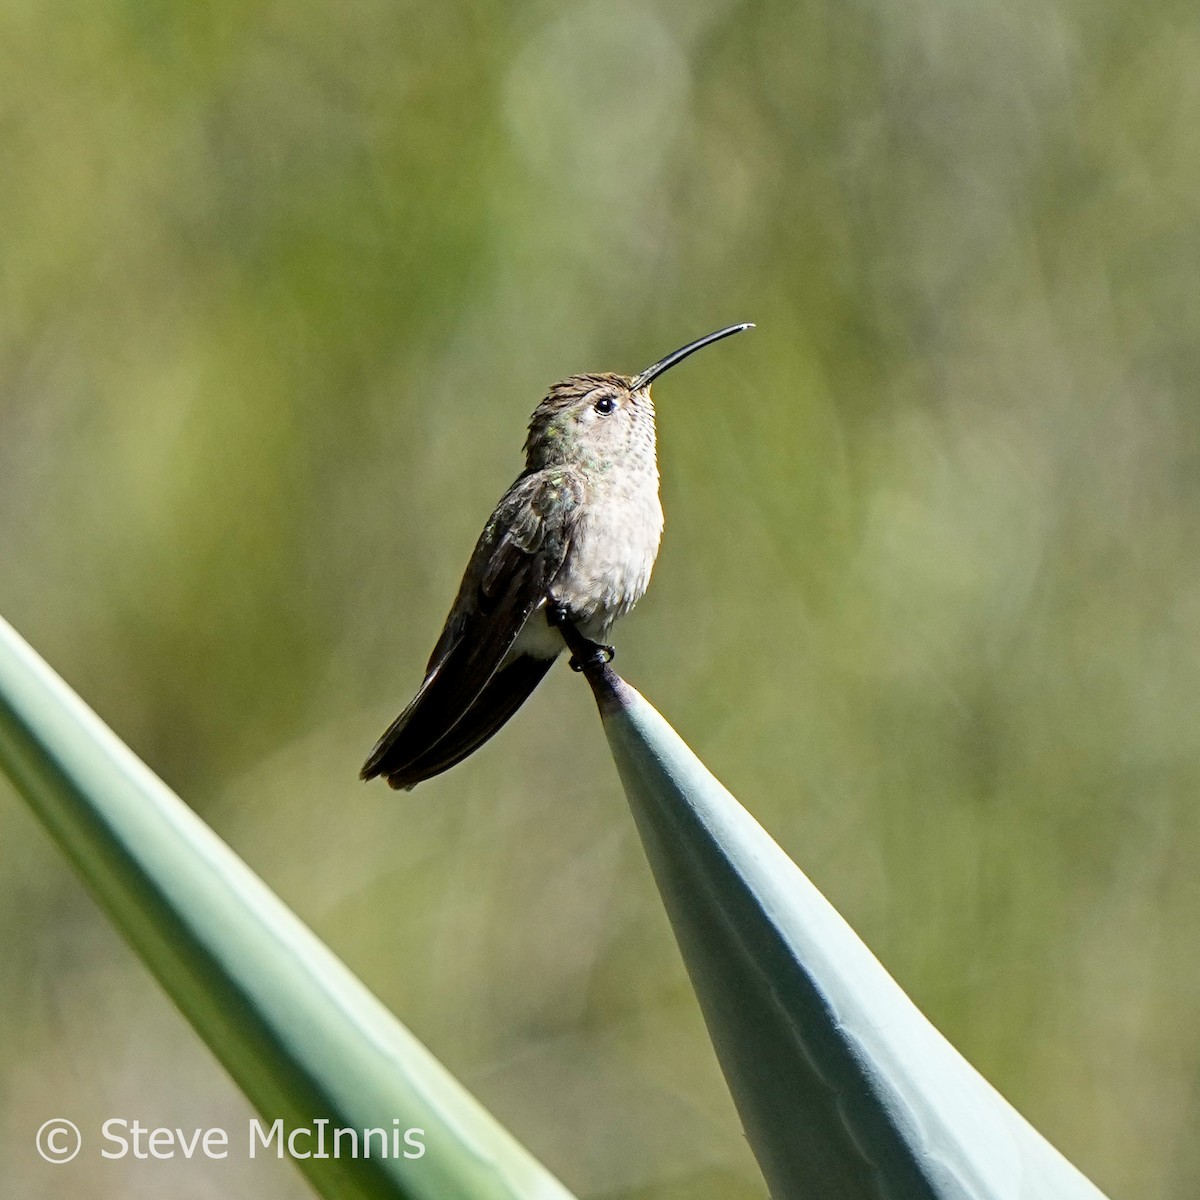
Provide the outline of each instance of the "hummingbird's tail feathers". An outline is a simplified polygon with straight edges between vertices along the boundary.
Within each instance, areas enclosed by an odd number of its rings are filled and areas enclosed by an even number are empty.
[[[396,749],[414,715],[418,712],[427,693],[435,681],[437,674],[437,668],[430,670],[415,697],[393,722],[388,727],[375,744],[360,771],[360,780],[368,781],[384,773],[385,765],[389,759],[396,757]]]
[[[506,645],[493,645],[485,640],[464,638],[455,643],[427,675],[415,697],[384,733],[370,753],[360,773],[360,778],[368,780],[414,761],[437,744],[464,715],[486,687],[516,636],[515,632]]]
[[[417,784],[449,769],[467,757],[493,736],[517,711],[541,681],[556,659],[525,655],[514,659],[497,672],[476,700],[447,734],[422,754],[406,763],[394,761],[382,763],[380,772],[393,789],[411,790]]]
[[[492,614],[477,613],[460,625],[460,632],[426,676],[416,696],[376,743],[359,775],[364,780],[405,770],[437,745],[471,709],[499,669],[542,595],[526,587],[524,578],[515,574]]]

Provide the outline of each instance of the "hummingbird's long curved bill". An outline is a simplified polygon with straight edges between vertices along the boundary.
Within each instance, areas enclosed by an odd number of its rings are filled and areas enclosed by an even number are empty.
[[[726,337],[755,327],[753,323],[739,323],[716,331],[698,339],[669,354],[632,379],[631,386],[634,391],[640,390],[657,377],[698,350]]]

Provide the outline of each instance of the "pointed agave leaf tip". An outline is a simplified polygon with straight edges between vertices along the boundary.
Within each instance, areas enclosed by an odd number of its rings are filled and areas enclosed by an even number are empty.
[[[606,734],[650,863],[748,1140],[763,1170],[772,1197],[830,1197],[855,1200],[1106,1200],[1101,1192],[1010,1107],[925,1018],[843,919],[771,837],[713,776],[656,710],[629,685],[616,681],[616,705],[604,713]]]
[[[636,391],[648,385],[654,379],[698,350],[724,338],[755,327],[753,323],[740,323],[723,328],[691,342],[663,358],[633,378],[631,388]]]

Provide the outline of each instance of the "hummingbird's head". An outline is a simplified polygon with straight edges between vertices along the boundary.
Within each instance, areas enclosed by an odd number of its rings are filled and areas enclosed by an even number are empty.
[[[527,468],[531,470],[568,463],[595,469],[648,454],[653,460],[655,444],[654,412],[648,385],[634,390],[630,377],[607,373],[574,375],[553,385],[532,416],[526,443]]]
[[[653,403],[649,394],[652,380],[699,349],[732,334],[754,327],[748,323],[726,327],[688,344],[633,377],[608,373],[574,375],[553,385],[532,416],[526,443],[527,469],[532,470],[563,464],[578,464],[588,469],[605,470],[615,464],[655,467],[655,427]]]

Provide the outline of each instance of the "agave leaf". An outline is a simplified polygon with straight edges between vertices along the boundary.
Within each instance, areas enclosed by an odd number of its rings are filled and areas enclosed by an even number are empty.
[[[424,1156],[307,1158],[298,1163],[325,1197],[436,1200],[571,1200],[568,1191],[506,1132],[231,850],[142,763],[5,623],[0,620],[0,763],[112,919],[268,1124],[280,1117],[288,1130],[327,1120],[330,1128],[423,1129]],[[301,1151],[315,1148],[310,1136],[296,1141]]]
[[[669,725],[638,693],[607,668],[589,671],[618,770],[718,1056],[753,1149],[775,1200],[1103,1200],[1100,1192],[1016,1112],[933,1027],[829,903],[744,808],[719,784]]]

